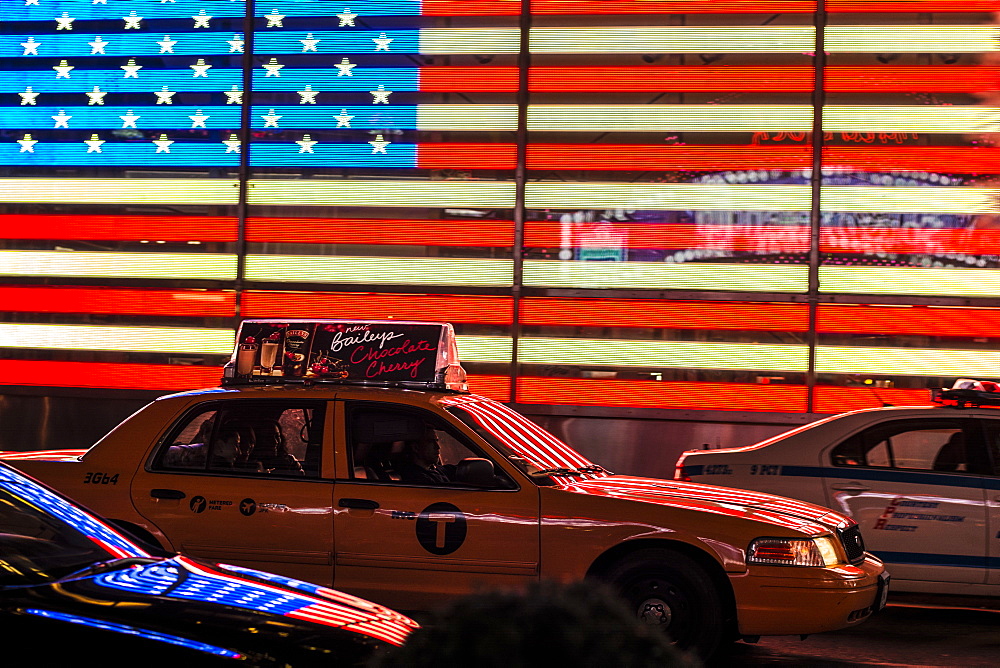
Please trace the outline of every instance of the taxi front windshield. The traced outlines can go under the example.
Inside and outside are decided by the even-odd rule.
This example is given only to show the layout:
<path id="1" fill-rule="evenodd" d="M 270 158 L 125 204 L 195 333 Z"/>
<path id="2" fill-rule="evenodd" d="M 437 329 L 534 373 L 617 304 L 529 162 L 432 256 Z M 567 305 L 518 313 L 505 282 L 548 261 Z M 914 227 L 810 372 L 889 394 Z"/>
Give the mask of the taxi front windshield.
<path id="1" fill-rule="evenodd" d="M 0 485 L 0 587 L 38 584 L 53 581 L 96 564 L 127 557 L 145 557 L 149 555 L 95 518 L 57 496 L 33 484 L 4 481 Z"/>
<path id="2" fill-rule="evenodd" d="M 483 399 L 456 398 L 450 401 L 443 402 L 450 413 L 461 420 L 512 462 L 528 474 L 545 473 L 558 475 L 606 473 L 603 468 L 593 463 L 558 438 L 524 416 L 498 402 Z"/>

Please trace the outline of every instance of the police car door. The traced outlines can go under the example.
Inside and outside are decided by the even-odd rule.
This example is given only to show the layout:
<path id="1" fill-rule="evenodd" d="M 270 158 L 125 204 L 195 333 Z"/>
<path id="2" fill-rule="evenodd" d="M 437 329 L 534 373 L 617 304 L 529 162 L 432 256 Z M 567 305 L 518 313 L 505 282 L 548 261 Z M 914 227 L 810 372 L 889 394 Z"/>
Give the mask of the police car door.
<path id="1" fill-rule="evenodd" d="M 526 482 L 515 483 L 515 476 L 488 457 L 444 415 L 387 403 L 347 402 L 338 409 L 338 423 L 347 426 L 338 436 L 337 475 L 334 498 L 336 567 L 334 587 L 404 610 L 426 609 L 454 596 L 486 588 L 518 586 L 539 577 L 539 524 L 537 487 Z M 443 471 L 451 481 L 414 480 L 405 447 L 425 433 L 428 425 L 440 442 Z"/>
<path id="2" fill-rule="evenodd" d="M 982 435 L 975 419 L 912 418 L 880 423 L 854 435 L 825 451 L 832 466 L 826 469 L 824 482 L 829 506 L 850 515 L 860 524 L 868 549 L 886 562 L 896 582 L 914 581 L 984 583 L 986 578 L 986 516 L 984 503 Z"/>
<path id="3" fill-rule="evenodd" d="M 985 440 L 989 458 L 989 469 L 984 479 L 984 485 L 987 497 L 988 519 L 987 543 L 989 568 L 988 584 L 1000 587 L 1000 419 L 982 419 L 982 423 L 984 427 Z"/>

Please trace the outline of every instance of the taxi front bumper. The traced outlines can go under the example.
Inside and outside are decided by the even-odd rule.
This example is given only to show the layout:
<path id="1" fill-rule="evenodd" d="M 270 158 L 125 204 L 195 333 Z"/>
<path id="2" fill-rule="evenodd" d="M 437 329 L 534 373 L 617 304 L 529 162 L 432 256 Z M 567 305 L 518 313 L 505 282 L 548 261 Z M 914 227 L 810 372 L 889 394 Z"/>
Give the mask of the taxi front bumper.
<path id="1" fill-rule="evenodd" d="M 880 560 L 868 555 L 861 564 L 824 569 L 781 567 L 752 568 L 745 573 L 729 575 L 735 594 L 740 634 L 746 636 L 779 635 L 803 635 L 836 630 L 861 623 L 873 613 L 884 607 L 889 579 Z"/>

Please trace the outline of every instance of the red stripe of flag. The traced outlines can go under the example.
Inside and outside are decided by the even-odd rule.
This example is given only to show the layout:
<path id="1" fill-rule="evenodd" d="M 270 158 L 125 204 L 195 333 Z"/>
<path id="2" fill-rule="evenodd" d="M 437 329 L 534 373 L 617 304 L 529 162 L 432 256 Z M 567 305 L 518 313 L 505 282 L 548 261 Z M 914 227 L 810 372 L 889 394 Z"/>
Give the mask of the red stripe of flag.
<path id="1" fill-rule="evenodd" d="M 175 391 L 218 386 L 222 375 L 222 367 L 143 364 L 127 364 L 46 360 L 31 360 L 5 359 L 0 361 L 0 385 L 13 385 L 53 387 L 160 390 Z"/>
<path id="2" fill-rule="evenodd" d="M 249 242 L 276 242 L 299 243 L 419 245 L 511 247 L 514 242 L 513 220 L 487 220 L 471 218 L 453 219 L 392 219 L 292 218 L 263 217 L 247 219 L 246 237 Z M 496 149 L 491 145 L 478 145 L 481 154 Z"/>
<path id="3" fill-rule="evenodd" d="M 577 15 L 710 14 L 813 13 L 818 5 L 814 0 L 765 0 L 761 2 L 747 3 L 740 0 L 717 0 L 711 3 L 700 0 L 530 0 L 531 13 L 538 15 Z M 826 0 L 826 10 L 834 13 L 875 12 L 888 13 L 905 12 L 910 13 L 945 12 L 993 12 L 1000 9 L 996 0 Z M 521 13 L 521 2 L 517 0 L 424 0 L 422 4 L 422 16 L 513 16 Z"/>
<path id="4" fill-rule="evenodd" d="M 887 167 L 893 170 L 970 174 L 983 173 L 1000 173 L 1000 148 L 983 146 L 949 147 L 874 145 L 863 146 L 830 146 L 824 149 L 823 157 L 824 167 L 846 171 L 871 172 L 886 171 Z M 875 133 L 867 133 L 863 140 L 873 142 L 896 141 L 892 138 Z"/>
<path id="5" fill-rule="evenodd" d="M 644 327 L 714 331 L 727 330 L 805 332 L 808 328 L 808 307 L 804 304 L 674 301 L 663 300 L 527 298 L 520 303 L 520 320 L 524 325 L 541 326 L 562 325 L 580 327 Z M 970 338 L 994 336 L 1000 329 L 1000 309 L 917 306 L 905 307 L 870 305 L 824 304 L 818 306 L 817 329 L 819 333 L 836 333 L 940 336 Z"/>
<path id="6" fill-rule="evenodd" d="M 470 91 L 495 92 L 517 92 L 519 84 L 519 73 L 517 67 L 490 66 L 429 66 L 419 68 L 419 91 L 424 92 L 447 92 Z"/>
<path id="7" fill-rule="evenodd" d="M 950 308 L 923 306 L 902 307 L 869 305 L 839 305 L 823 304 L 818 306 L 817 328 L 820 333 L 833 333 L 909 335 L 955 337 L 963 338 L 994 337 L 1000 329 L 1000 309 Z"/>
<path id="8" fill-rule="evenodd" d="M 121 288 L 100 288 L 57 286 L 0 286 L 0 310 L 11 312 L 114 314 L 170 316 L 217 317 L 233 317 L 235 313 L 235 293 L 231 291 L 209 290 L 168 290 Z"/>
<path id="9" fill-rule="evenodd" d="M 464 168 L 483 169 L 513 169 L 516 165 L 516 146 L 512 144 L 480 144 L 442 143 L 440 144 L 419 144 L 417 150 L 417 167 L 425 169 L 460 169 Z"/>
<path id="10" fill-rule="evenodd" d="M 806 144 L 772 145 L 764 146 L 752 144 L 725 146 L 621 144 L 546 144 L 533 143 L 527 146 L 527 168 L 543 170 L 576 169 L 614 170 L 681 170 L 685 171 L 767 169 L 790 170 L 812 167 L 811 148 Z"/>
<path id="11" fill-rule="evenodd" d="M 777 144 L 712 145 L 584 144 L 530 144 L 527 148 L 527 168 L 543 170 L 573 169 L 588 170 L 638 170 L 717 171 L 763 169 L 793 170 L 812 167 L 812 154 L 807 133 L 801 133 L 800 141 Z M 889 164 L 893 170 L 924 171 L 943 173 L 1000 173 L 1000 147 L 938 147 L 894 145 L 899 141 L 906 141 L 904 133 L 863 133 L 853 138 L 872 143 L 859 146 L 826 146 L 823 153 L 824 168 L 844 171 L 867 172 L 883 172 Z M 847 137 L 841 133 L 831 133 L 827 141 L 847 141 Z"/>
<path id="12" fill-rule="evenodd" d="M 535 66 L 529 70 L 529 90 L 533 92 L 583 92 L 596 91 L 619 92 L 704 91 L 745 91 L 804 92 L 812 90 L 815 74 L 810 67 L 665 67 L 660 66 L 600 67 Z"/>
<path id="13" fill-rule="evenodd" d="M 671 329 L 806 331 L 809 317 L 804 304 L 778 304 L 609 299 L 525 298 L 520 305 L 520 322 L 530 326 L 635 327 L 637 314 L 642 314 L 642 326 Z M 506 326 L 513 322 L 513 302 L 510 297 L 373 293 L 302 292 L 249 290 L 243 293 L 243 316 L 247 318 L 330 318 L 419 320 L 434 312 L 457 324 L 486 324 Z M 233 293 L 213 292 L 224 299 L 205 308 L 185 303 L 187 296 L 205 294 L 200 291 L 170 291 L 106 288 L 0 286 L 0 301 L 7 312 L 135 314 L 232 317 Z M 916 306 L 906 308 L 851 305 L 820 305 L 817 329 L 822 333 L 894 334 L 963 337 L 993 336 L 1000 328 L 1000 311 Z M 962 238 L 966 231 L 918 230 L 936 237 L 943 233 Z M 983 240 L 984 248 L 1000 242 L 996 231 L 985 235 L 997 241 Z M 843 232 L 858 235 L 859 230 L 852 228 Z"/>
<path id="14" fill-rule="evenodd" d="M 62 361 L 58 360 L 36 360 L 0 359 L 0 386 L 123 389 L 163 391 L 180 391 L 193 389 L 219 387 L 223 367 Z M 501 376 L 469 374 L 470 388 L 478 394 L 504 401 L 509 400 L 509 377 Z"/>
<path id="15" fill-rule="evenodd" d="M 247 318 L 314 318 L 425 320 L 432 314 L 437 318 L 455 323 L 510 325 L 513 321 L 513 298 L 504 296 L 437 295 L 377 293 L 313 292 L 294 292 L 249 290 L 242 294 L 242 315 Z"/>
<path id="16" fill-rule="evenodd" d="M 421 0 L 421 15 L 426 16 L 506 16 L 519 15 L 521 11 L 521 0 Z M 532 0 L 523 0 L 527 2 Z"/>
<path id="17" fill-rule="evenodd" d="M 716 0 L 712 2 L 701 0 L 531 0 L 531 10 L 533 14 L 598 15 L 637 14 L 701 14 L 724 13 L 728 14 L 771 13 L 803 13 L 816 11 L 816 2 L 812 0 L 766 0 L 749 3 L 738 0 Z"/>
<path id="18" fill-rule="evenodd" d="M 727 250 L 750 250 L 770 252 L 806 252 L 809 248 L 809 228 L 804 226 L 768 228 L 762 226 L 626 223 L 615 223 L 607 225 L 628 249 L 682 249 L 711 248 Z M 525 247 L 573 247 L 591 244 L 589 229 L 586 225 L 578 226 L 567 235 L 564 225 L 558 221 L 527 221 L 525 233 Z"/>
<path id="19" fill-rule="evenodd" d="M 860 0 L 827 0 L 826 6 L 827 12 L 917 12 L 921 13 L 932 12 L 994 12 L 1000 9 L 1000 4 L 995 0 L 876 0 L 869 1 Z"/>
<path id="20" fill-rule="evenodd" d="M 531 92 L 716 92 L 729 91 L 752 92 L 809 92 L 813 89 L 815 73 L 811 67 L 670 67 L 656 66 L 610 67 L 535 66 L 529 69 L 528 87 Z M 882 68 L 860 67 L 829 67 L 825 69 L 825 90 L 832 92 L 948 92 L 971 93 L 994 90 L 1000 88 L 1000 68 L 993 66 L 890 66 Z M 485 92 L 516 92 L 518 88 L 518 71 L 516 67 L 431 66 L 420 69 L 420 90 L 424 92 L 480 91 Z"/>
<path id="21" fill-rule="evenodd" d="M 179 216 L 62 215 L 58 214 L 0 214 L 0 238 L 9 239 L 112 240 L 185 242 L 189 241 L 212 242 L 233 242 L 237 240 L 238 223 L 236 217 Z"/>
<path id="22" fill-rule="evenodd" d="M 527 298 L 520 303 L 520 319 L 523 324 L 536 326 L 559 325 L 583 327 L 649 327 L 671 329 L 719 330 L 767 330 L 804 332 L 808 330 L 808 307 L 804 304 L 771 304 L 728 302 L 665 301 L 660 300 Z"/>
<path id="23" fill-rule="evenodd" d="M 887 406 L 931 406 L 929 389 L 894 389 L 867 387 L 815 386 L 813 412 L 825 414 L 835 414 L 847 411 Z"/>
<path id="24" fill-rule="evenodd" d="M 529 70 L 529 89 L 533 92 L 575 92 L 604 91 L 608 92 L 727 91 L 810 92 L 814 86 L 815 71 L 809 67 L 666 67 L 659 66 L 613 67 L 554 67 L 534 67 Z M 997 89 L 1000 82 L 1000 68 L 993 66 L 899 66 L 882 68 L 860 67 L 829 67 L 825 69 L 825 90 L 832 92 L 978 92 Z M 472 85 L 471 73 L 456 74 L 450 82 L 455 86 Z M 516 80 L 508 82 L 516 73 L 515 67 L 512 74 L 505 71 L 501 78 L 512 90 L 516 90 Z M 432 77 L 438 85 L 443 85 L 448 76 L 443 70 Z"/>
<path id="25" fill-rule="evenodd" d="M 844 228 L 822 228 L 820 235 L 820 251 L 835 253 L 888 253 L 951 254 L 995 254 L 1000 245 L 1000 229 L 974 229 L 862 228 Z"/>
<path id="26" fill-rule="evenodd" d="M 569 15 L 718 14 L 813 13 L 818 5 L 814 0 L 765 0 L 748 4 L 740 0 L 716 0 L 712 3 L 701 0 L 530 0 L 531 13 L 538 15 Z M 1000 9 L 996 0 L 826 0 L 826 11 L 838 13 L 871 12 L 893 13 L 898 12 L 917 13 L 940 12 L 993 12 Z M 425 16 L 514 16 L 521 12 L 521 0 L 423 0 L 421 13 Z"/>
<path id="27" fill-rule="evenodd" d="M 513 221 L 463 218 L 452 220 L 260 218 L 248 221 L 248 239 L 255 242 L 337 244 L 401 245 L 510 248 L 513 244 Z M 10 311 L 133 313 L 226 317 L 232 315 L 232 298 L 224 291 L 146 290 L 89 291 L 86 287 L 67 293 L 45 292 L 53 287 L 9 286 L 4 293 Z M 657 249 L 710 248 L 772 252 L 806 252 L 810 240 L 805 227 L 720 226 L 714 225 L 627 223 L 612 224 L 624 247 Z M 820 248 L 825 252 L 870 252 L 991 254 L 1000 245 L 1000 230 L 972 229 L 823 228 Z M 588 243 L 589 226 L 579 225 L 570 230 L 570 236 L 559 221 L 527 221 L 525 233 L 525 246 L 535 248 L 577 246 Z M 693 157 L 688 169 L 710 170 L 708 159 L 698 164 L 699 150 L 669 146 L 672 160 L 647 161 L 633 157 L 633 168 L 654 169 L 681 169 L 678 160 L 687 154 Z M 753 169 L 774 168 L 776 157 L 802 155 L 803 147 L 756 146 L 761 162 L 750 161 L 753 154 L 747 153 L 747 162 L 727 162 L 734 168 Z M 965 161 L 966 170 L 984 173 L 1000 173 L 997 149 L 957 149 L 974 158 L 981 154 L 985 159 Z M 926 160 L 891 160 L 895 157 L 906 157 L 905 149 L 886 149 L 886 162 L 905 170 L 931 169 L 935 150 L 914 148 L 925 153 Z M 953 171 L 944 152 L 936 166 L 945 171 Z M 872 159 L 871 165 L 855 161 L 856 172 L 881 166 Z M 879 149 L 871 148 L 851 153 L 878 153 Z M 588 147 L 600 154 L 605 147 Z M 75 302 L 59 304 L 64 297 Z M 87 238 L 85 233 L 67 238 Z M 105 303 L 113 299 L 119 304 Z"/>
<path id="28" fill-rule="evenodd" d="M 831 67 L 826 69 L 824 88 L 832 92 L 953 92 L 974 93 L 999 90 L 1000 84 L 1000 67 L 980 65 L 976 66 L 905 66 L 881 68 L 869 67 Z M 1000 9 L 1000 2 L 992 0 L 996 9 Z"/>
<path id="29" fill-rule="evenodd" d="M 626 248 L 667 249 L 691 249 L 708 248 L 736 251 L 803 253 L 809 249 L 809 228 L 804 226 L 784 226 L 671 224 L 625 223 L 616 222 L 606 224 Z M 822 229 L 820 248 L 822 252 L 879 253 L 937 253 L 990 254 L 1000 247 L 1000 230 L 986 229 L 945 229 L 828 227 Z M 525 245 L 530 248 L 575 247 L 590 244 L 590 227 L 581 224 L 568 231 L 560 221 L 527 221 L 525 233 Z"/>
<path id="30" fill-rule="evenodd" d="M 670 14 L 708 14 L 715 13 L 738 14 L 763 13 L 813 13 L 816 9 L 816 2 L 812 0 L 767 0 L 763 2 L 747 3 L 740 0 L 718 0 L 714 2 L 706 2 L 699 0 L 531 0 L 531 12 L 538 15 L 553 15 Z M 826 11 L 833 12 L 991 12 L 998 10 L 997 0 L 880 0 L 826 0 Z M 432 2 L 425 0 L 424 6 L 459 4 L 456 2 Z M 451 12 L 454 16 L 465 14 L 458 8 Z"/>
<path id="31" fill-rule="evenodd" d="M 806 410 L 807 387 L 801 385 L 772 383 L 768 384 L 585 379 L 573 378 L 523 377 L 519 380 L 518 402 L 529 404 L 564 405 L 580 405 L 709 410 L 800 413 Z M 930 405 L 927 389 L 887 389 L 863 387 L 816 386 L 814 413 L 834 414 L 849 410 L 880 407 L 884 405 Z"/>
<path id="32" fill-rule="evenodd" d="M 521 377 L 518 382 L 517 402 L 528 404 L 608 406 L 618 407 L 744 411 L 792 412 L 800 413 L 806 410 L 807 387 L 800 385 L 730 383 L 612 380 L 548 377 Z"/>

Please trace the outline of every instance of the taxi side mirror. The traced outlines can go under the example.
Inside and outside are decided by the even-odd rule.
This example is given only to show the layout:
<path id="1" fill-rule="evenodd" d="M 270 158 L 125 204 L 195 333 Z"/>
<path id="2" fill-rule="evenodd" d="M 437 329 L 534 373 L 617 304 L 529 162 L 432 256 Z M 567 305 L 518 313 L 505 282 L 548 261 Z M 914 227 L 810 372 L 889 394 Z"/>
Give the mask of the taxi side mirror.
<path id="1" fill-rule="evenodd" d="M 487 487 L 498 485 L 492 461 L 484 458 L 469 458 L 461 459 L 456 466 L 455 477 L 455 482 L 472 486 Z"/>

